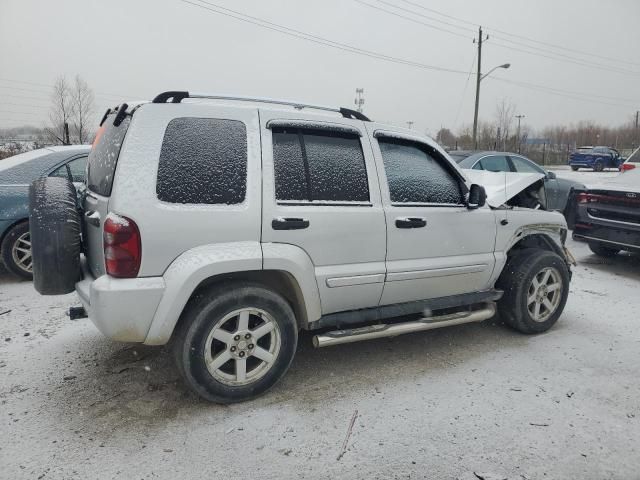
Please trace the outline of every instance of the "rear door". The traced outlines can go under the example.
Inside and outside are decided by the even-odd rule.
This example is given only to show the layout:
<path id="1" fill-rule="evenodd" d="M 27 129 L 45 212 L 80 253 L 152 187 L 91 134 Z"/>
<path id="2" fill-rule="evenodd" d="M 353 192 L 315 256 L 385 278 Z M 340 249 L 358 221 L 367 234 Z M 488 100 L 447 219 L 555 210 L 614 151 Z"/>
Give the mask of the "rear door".
<path id="1" fill-rule="evenodd" d="M 83 205 L 84 213 L 83 224 L 84 246 L 89 268 L 95 277 L 105 274 L 103 238 L 102 225 L 108 213 L 108 204 L 111 193 L 117 162 L 124 139 L 129 126 L 131 117 L 127 115 L 119 125 L 114 125 L 115 113 L 107 117 L 98 131 L 87 161 L 87 192 Z"/>
<path id="2" fill-rule="evenodd" d="M 495 216 L 488 207 L 470 210 L 464 205 L 465 185 L 461 176 L 442 154 L 428 144 L 412 139 L 406 139 L 376 130 L 374 148 L 378 169 L 381 173 L 381 188 L 387 227 L 387 273 L 381 305 L 399 303 L 481 291 L 490 287 L 490 280 L 495 261 L 494 250 L 496 231 Z"/>
<path id="3" fill-rule="evenodd" d="M 386 239 L 385 221 L 370 143 L 361 121 L 338 118 L 316 122 L 296 119 L 296 113 L 260 111 L 264 174 L 262 238 L 263 243 L 283 243 L 297 246 L 307 254 L 313 264 L 323 314 L 369 307 L 378 305 L 384 284 Z"/>

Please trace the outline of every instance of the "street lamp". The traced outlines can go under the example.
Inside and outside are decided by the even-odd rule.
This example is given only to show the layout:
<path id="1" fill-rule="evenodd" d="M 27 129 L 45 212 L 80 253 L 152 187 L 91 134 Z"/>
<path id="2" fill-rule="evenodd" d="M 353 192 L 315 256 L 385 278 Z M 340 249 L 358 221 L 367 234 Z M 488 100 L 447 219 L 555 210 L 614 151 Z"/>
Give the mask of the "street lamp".
<path id="1" fill-rule="evenodd" d="M 480 68 L 478 68 L 476 84 L 476 90 L 475 107 L 474 116 L 473 133 L 474 149 L 477 149 L 477 132 L 478 114 L 479 104 L 480 86 L 480 82 L 498 68 L 502 68 L 507 69 L 511 67 L 510 63 L 506 63 L 495 67 L 490 70 L 484 75 L 480 73 Z"/>

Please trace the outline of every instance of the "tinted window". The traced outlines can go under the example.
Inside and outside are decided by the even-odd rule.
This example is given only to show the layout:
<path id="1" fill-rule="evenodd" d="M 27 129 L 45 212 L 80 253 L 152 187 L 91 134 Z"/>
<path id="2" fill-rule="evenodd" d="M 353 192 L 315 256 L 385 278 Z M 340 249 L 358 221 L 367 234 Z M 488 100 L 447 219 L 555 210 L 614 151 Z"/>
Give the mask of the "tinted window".
<path id="1" fill-rule="evenodd" d="M 481 164 L 481 169 L 494 172 L 507 172 L 511 170 L 509 166 L 508 162 L 505 156 L 492 155 L 487 157 L 482 158 L 479 163 Z"/>
<path id="2" fill-rule="evenodd" d="M 80 183 L 84 182 L 85 178 L 85 174 L 87 161 L 87 157 L 81 157 L 76 159 L 75 159 L 68 163 L 72 178 L 72 181 Z"/>
<path id="3" fill-rule="evenodd" d="M 358 136 L 344 133 L 302 129 L 274 129 L 273 135 L 276 190 L 276 199 L 281 200 L 337 201 L 369 201 L 368 182 L 364 157 Z"/>
<path id="4" fill-rule="evenodd" d="M 307 183 L 305 165 L 300 138 L 297 132 L 283 131 L 277 132 L 273 131 L 274 162 L 275 176 L 276 198 L 280 200 L 308 200 L 310 196 Z"/>
<path id="5" fill-rule="evenodd" d="M 131 116 L 126 116 L 122 122 L 117 126 L 112 125 L 116 114 L 111 114 L 105 120 L 102 127 L 97 132 L 95 141 L 88 158 L 88 173 L 87 184 L 88 188 L 99 195 L 108 196 L 111 194 L 113 180 L 121 147 L 131 120 Z"/>
<path id="6" fill-rule="evenodd" d="M 395 203 L 406 203 L 410 202 L 421 203 L 462 204 L 462 196 L 458 180 L 421 145 L 397 140 L 385 139 L 378 139 L 386 172 L 390 193 L 391 201 Z"/>
<path id="7" fill-rule="evenodd" d="M 56 177 L 68 179 L 69 178 L 68 173 L 66 166 L 67 165 L 62 165 L 48 175 L 51 177 Z"/>
<path id="8" fill-rule="evenodd" d="M 173 203 L 208 204 L 236 204 L 244 201 L 246 190 L 247 162 L 247 137 L 245 125 L 241 121 L 203 118 L 178 118 L 169 122 L 164 137 L 160 155 L 156 190 L 159 200 Z"/>
<path id="9" fill-rule="evenodd" d="M 515 170 L 521 173 L 544 173 L 544 171 L 539 167 L 532 162 L 519 157 L 511 157 L 511 161 L 513 162 Z"/>

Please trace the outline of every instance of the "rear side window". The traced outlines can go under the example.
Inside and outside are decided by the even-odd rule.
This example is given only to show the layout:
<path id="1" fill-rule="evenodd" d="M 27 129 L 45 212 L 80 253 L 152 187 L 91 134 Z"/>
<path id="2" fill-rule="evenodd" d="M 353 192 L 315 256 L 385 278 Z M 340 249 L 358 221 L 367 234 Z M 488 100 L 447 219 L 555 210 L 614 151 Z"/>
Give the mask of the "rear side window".
<path id="1" fill-rule="evenodd" d="M 379 138 L 379 143 L 382 155 L 390 193 L 390 199 L 392 203 L 404 203 L 463 204 L 463 199 L 459 181 L 450 171 L 428 152 L 424 146 L 413 142 L 393 139 Z"/>
<path id="2" fill-rule="evenodd" d="M 495 172 L 509 172 L 510 168 L 505 156 L 492 155 L 487 157 L 482 158 L 479 163 L 482 167 L 479 169 Z"/>
<path id="3" fill-rule="evenodd" d="M 172 203 L 193 204 L 238 204 L 244 201 L 246 193 L 247 165 L 247 135 L 244 123 L 234 120 L 203 118 L 176 118 L 169 123 L 166 129 L 161 150 L 158 169 L 156 192 L 159 200 Z"/>
<path id="4" fill-rule="evenodd" d="M 123 142 L 131 120 L 131 116 L 126 116 L 122 122 L 117 126 L 112 125 L 116 114 L 112 114 L 106 118 L 102 126 L 98 131 L 92 148 L 88 158 L 87 187 L 92 191 L 103 196 L 110 196 L 117 162 Z"/>
<path id="5" fill-rule="evenodd" d="M 369 202 L 368 182 L 364 157 L 359 136 L 340 132 L 334 132 L 323 130 L 284 128 L 273 128 L 273 141 L 276 199 L 286 201 Z"/>

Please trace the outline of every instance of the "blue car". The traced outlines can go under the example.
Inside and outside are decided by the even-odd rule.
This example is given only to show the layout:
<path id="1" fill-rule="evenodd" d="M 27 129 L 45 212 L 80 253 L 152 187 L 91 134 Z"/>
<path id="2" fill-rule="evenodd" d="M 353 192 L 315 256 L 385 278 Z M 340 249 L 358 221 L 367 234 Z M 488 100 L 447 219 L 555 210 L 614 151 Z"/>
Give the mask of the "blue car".
<path id="1" fill-rule="evenodd" d="M 51 147 L 35 150 L 8 158 L 0 161 L 0 257 L 8 271 L 24 279 L 32 279 L 31 246 L 29 228 L 29 185 L 39 177 L 52 176 L 68 178 L 76 184 L 84 182 L 87 157 L 91 146 L 67 146 L 65 147 Z"/>
<path id="2" fill-rule="evenodd" d="M 599 146 L 594 147 L 581 147 L 570 154 L 568 163 L 573 171 L 576 171 L 580 168 L 588 168 L 599 173 L 606 168 L 613 168 L 620 169 L 621 164 L 624 163 L 624 159 L 617 150 L 609 147 Z"/>

